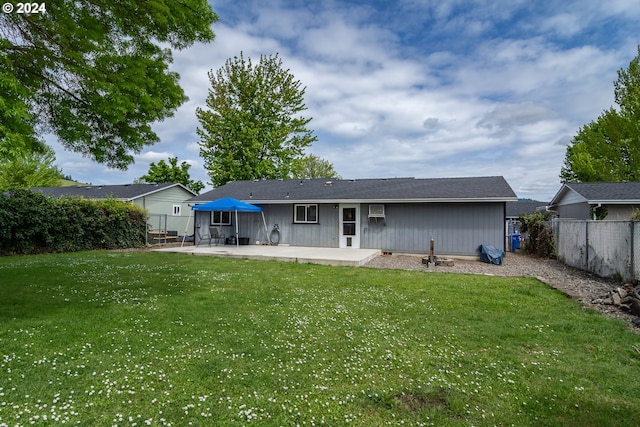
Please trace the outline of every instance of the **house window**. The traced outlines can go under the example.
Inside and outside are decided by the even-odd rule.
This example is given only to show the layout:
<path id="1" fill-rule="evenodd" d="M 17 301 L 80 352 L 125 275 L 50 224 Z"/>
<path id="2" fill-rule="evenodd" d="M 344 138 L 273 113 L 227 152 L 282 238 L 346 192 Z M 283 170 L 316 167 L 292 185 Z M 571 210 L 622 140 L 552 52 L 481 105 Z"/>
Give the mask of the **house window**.
<path id="1" fill-rule="evenodd" d="M 318 204 L 309 204 L 305 205 L 299 204 L 301 205 L 294 205 L 294 223 L 318 223 Z"/>
<path id="2" fill-rule="evenodd" d="M 214 211 L 212 212 L 211 213 L 211 220 L 210 225 L 231 225 L 231 212 L 225 211 Z"/>
<path id="3" fill-rule="evenodd" d="M 173 205 L 173 216 L 180 216 L 181 214 L 181 205 Z"/>

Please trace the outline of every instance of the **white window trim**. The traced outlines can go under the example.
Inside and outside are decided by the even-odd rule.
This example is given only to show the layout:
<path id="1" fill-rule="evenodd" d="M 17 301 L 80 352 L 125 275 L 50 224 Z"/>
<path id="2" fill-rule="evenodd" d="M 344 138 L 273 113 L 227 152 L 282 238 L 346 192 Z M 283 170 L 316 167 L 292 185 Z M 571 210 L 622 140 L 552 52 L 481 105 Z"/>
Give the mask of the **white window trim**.
<path id="1" fill-rule="evenodd" d="M 299 224 L 317 224 L 319 219 L 319 213 L 318 204 L 294 204 L 294 213 L 293 211 L 294 217 L 294 223 Z M 297 219 L 297 208 L 301 206 L 306 208 L 305 209 L 305 218 L 302 222 Z M 313 206 L 315 207 L 316 217 L 314 221 L 311 221 L 307 220 L 308 216 L 308 208 L 312 207 Z"/>
<path id="2" fill-rule="evenodd" d="M 231 225 L 232 217 L 231 212 L 225 211 L 212 211 L 210 217 L 210 225 L 215 226 L 226 226 Z M 214 216 L 215 212 L 220 212 L 222 221 L 218 222 L 214 222 Z M 228 222 L 223 221 L 226 213 L 228 216 Z"/>
<path id="3" fill-rule="evenodd" d="M 174 204 L 173 207 L 173 216 L 181 216 L 181 205 L 177 204 Z"/>

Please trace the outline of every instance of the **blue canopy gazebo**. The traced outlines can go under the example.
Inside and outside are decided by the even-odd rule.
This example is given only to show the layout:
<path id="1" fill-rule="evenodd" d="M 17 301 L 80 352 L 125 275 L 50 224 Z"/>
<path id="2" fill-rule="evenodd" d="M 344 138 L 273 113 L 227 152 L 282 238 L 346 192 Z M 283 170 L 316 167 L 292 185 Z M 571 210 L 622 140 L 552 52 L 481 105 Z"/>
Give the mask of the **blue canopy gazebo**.
<path id="1" fill-rule="evenodd" d="M 235 236 L 236 246 L 239 246 L 238 225 L 238 212 L 261 212 L 265 233 L 268 242 L 268 233 L 263 211 L 259 206 L 254 205 L 232 198 L 223 198 L 217 200 L 192 206 L 192 211 L 212 211 L 235 212 Z"/>

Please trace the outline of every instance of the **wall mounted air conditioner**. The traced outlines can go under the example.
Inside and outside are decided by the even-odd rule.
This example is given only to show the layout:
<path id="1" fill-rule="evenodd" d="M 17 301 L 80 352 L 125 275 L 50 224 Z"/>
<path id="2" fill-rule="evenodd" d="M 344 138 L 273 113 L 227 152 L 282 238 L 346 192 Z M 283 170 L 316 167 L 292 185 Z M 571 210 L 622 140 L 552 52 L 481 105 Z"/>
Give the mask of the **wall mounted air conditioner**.
<path id="1" fill-rule="evenodd" d="M 384 205 L 369 205 L 369 213 L 368 218 L 371 223 L 373 219 L 377 223 L 380 218 L 384 224 L 385 220 L 385 209 Z"/>

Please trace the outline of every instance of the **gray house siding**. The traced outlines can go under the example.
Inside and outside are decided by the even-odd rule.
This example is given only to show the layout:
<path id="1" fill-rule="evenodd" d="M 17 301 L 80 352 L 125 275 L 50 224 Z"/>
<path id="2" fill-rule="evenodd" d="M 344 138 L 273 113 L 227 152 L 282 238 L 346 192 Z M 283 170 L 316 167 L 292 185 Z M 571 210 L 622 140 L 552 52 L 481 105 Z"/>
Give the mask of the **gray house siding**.
<path id="1" fill-rule="evenodd" d="M 586 202 L 581 203 L 562 205 L 558 205 L 556 209 L 559 218 L 568 219 L 593 219 L 592 217 L 591 206 Z M 629 219 L 634 210 L 639 206 L 635 205 L 625 205 L 603 204 L 601 206 L 607 209 L 607 215 L 603 218 L 606 220 L 621 220 L 625 221 Z"/>
<path id="2" fill-rule="evenodd" d="M 297 224 L 293 222 L 293 204 L 274 204 L 272 205 L 259 205 L 263 210 L 269 235 L 276 223 L 279 227 L 280 235 L 279 243 L 297 246 L 320 247 L 338 247 L 338 210 L 333 208 L 334 204 L 318 204 L 318 224 Z M 257 237 L 252 239 L 252 244 L 255 240 L 264 241 L 264 226 L 260 217 L 259 223 L 254 220 L 244 225 L 250 228 L 249 235 Z M 243 223 L 242 219 L 239 224 L 242 230 Z"/>
<path id="3" fill-rule="evenodd" d="M 571 218 L 590 219 L 590 209 L 589 204 L 585 201 L 581 202 L 568 204 L 557 205 L 555 209 L 559 218 Z"/>
<path id="4" fill-rule="evenodd" d="M 368 205 L 363 205 L 361 211 L 363 228 L 361 248 L 378 248 L 384 251 L 414 253 L 424 253 L 429 251 L 431 238 L 435 240 L 436 253 L 455 255 L 477 255 L 480 244 L 489 245 L 504 249 L 505 235 L 504 204 L 500 203 L 473 204 L 451 203 L 433 203 L 429 204 L 385 204 L 385 221 L 368 220 Z"/>
<path id="5" fill-rule="evenodd" d="M 368 215 L 369 205 L 362 203 L 360 207 L 360 247 L 393 252 L 416 253 L 428 253 L 431 239 L 435 240 L 436 253 L 452 255 L 477 255 L 481 244 L 490 245 L 505 250 L 505 203 L 499 203 L 403 203 L 385 204 L 385 220 L 369 220 Z M 293 204 L 281 204 L 261 205 L 270 234 L 274 224 L 279 224 L 280 234 L 280 244 L 315 247 L 339 247 L 339 210 L 336 203 L 318 204 L 318 224 L 293 224 Z M 239 237 L 249 237 L 250 244 L 265 243 L 265 233 L 261 215 L 253 213 L 239 213 L 238 223 Z M 210 219 L 210 212 L 197 212 L 196 223 L 208 230 Z M 235 234 L 235 225 L 218 227 L 227 236 Z M 236 222 L 233 214 L 231 222 Z"/>
<path id="6" fill-rule="evenodd" d="M 276 223 L 279 227 L 280 237 L 279 243 L 295 246 L 322 247 L 338 247 L 338 223 L 337 210 L 333 208 L 334 204 L 318 204 L 318 224 L 297 224 L 293 222 L 294 212 L 293 204 L 273 204 L 271 205 L 259 205 L 263 210 L 269 235 Z M 264 241 L 264 226 L 260 217 L 260 224 L 254 220 L 251 225 L 251 236 L 260 236 L 257 240 Z M 242 228 L 242 221 L 239 226 Z"/>
<path id="7" fill-rule="evenodd" d="M 333 208 L 334 204 L 318 204 L 318 224 L 293 224 L 293 204 L 259 205 L 262 209 L 267 227 L 267 235 L 260 213 L 238 213 L 238 231 L 239 237 L 246 237 L 250 238 L 250 244 L 265 243 L 275 224 L 278 224 L 280 235 L 279 243 L 297 246 L 322 247 L 338 247 L 338 210 Z M 196 212 L 195 221 L 196 227 L 200 226 L 201 234 L 206 234 L 210 225 L 211 212 Z M 220 232 L 228 236 L 235 235 L 235 214 L 232 214 L 231 225 L 227 226 L 217 226 Z"/>
<path id="8" fill-rule="evenodd" d="M 629 220 L 634 211 L 640 207 L 637 205 L 605 205 L 607 212 L 606 220 L 620 220 L 625 221 Z"/>

